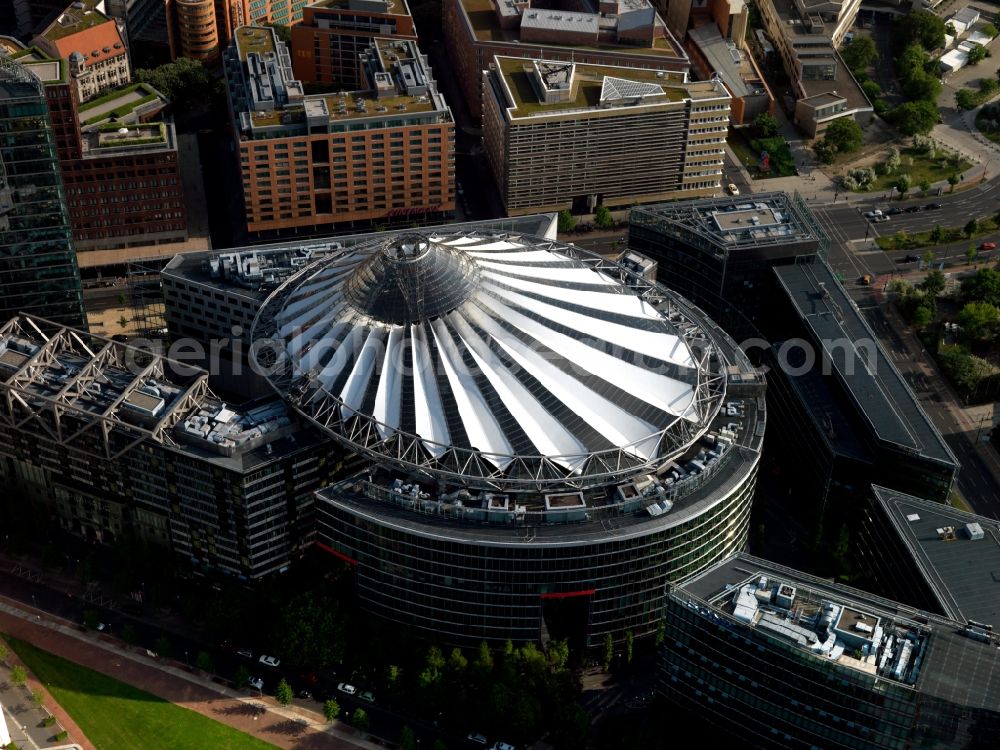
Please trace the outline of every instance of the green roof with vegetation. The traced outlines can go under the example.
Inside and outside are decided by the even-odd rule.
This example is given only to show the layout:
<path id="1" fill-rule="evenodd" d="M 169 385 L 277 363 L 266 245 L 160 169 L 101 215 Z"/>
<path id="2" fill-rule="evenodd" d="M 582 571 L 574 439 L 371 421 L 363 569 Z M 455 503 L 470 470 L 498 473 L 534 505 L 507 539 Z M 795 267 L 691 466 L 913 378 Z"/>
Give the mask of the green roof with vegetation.
<path id="1" fill-rule="evenodd" d="M 98 0 L 84 0 L 84 8 L 80 9 L 70 6 L 44 31 L 43 36 L 47 39 L 53 41 L 72 35 L 110 21 L 107 16 L 95 9 L 98 4 Z"/>
<path id="2" fill-rule="evenodd" d="M 240 60 L 245 61 L 250 53 L 256 53 L 263 55 L 268 52 L 276 52 L 273 30 L 269 28 L 250 26 L 246 26 L 236 29 L 235 36 Z"/>

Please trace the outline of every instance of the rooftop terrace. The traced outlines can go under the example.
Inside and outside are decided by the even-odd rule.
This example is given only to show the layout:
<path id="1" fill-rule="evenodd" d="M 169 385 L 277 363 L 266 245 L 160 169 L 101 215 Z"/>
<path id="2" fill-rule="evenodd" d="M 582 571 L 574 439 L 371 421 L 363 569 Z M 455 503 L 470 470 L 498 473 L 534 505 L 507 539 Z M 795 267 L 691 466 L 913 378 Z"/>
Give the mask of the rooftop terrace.
<path id="1" fill-rule="evenodd" d="M 411 15 L 405 0 L 313 0 L 307 3 L 308 7 L 351 10 L 398 15 Z"/>
<path id="2" fill-rule="evenodd" d="M 241 61 L 245 61 L 249 54 L 256 53 L 263 56 L 267 53 L 276 54 L 275 39 L 273 30 L 269 28 L 250 26 L 243 26 L 236 29 L 234 36 Z"/>
<path id="3" fill-rule="evenodd" d="M 536 61 L 497 55 L 495 62 L 514 105 L 511 117 L 526 117 L 577 110 L 633 106 L 655 106 L 667 103 L 720 95 L 710 83 L 682 84 L 670 81 L 663 71 L 617 66 L 593 65 Z M 540 99 L 538 90 L 532 80 L 537 66 L 564 67 L 572 70 L 569 95 L 558 101 L 545 101 Z"/>
<path id="4" fill-rule="evenodd" d="M 52 42 L 83 31 L 109 21 L 110 19 L 95 8 L 100 4 L 101 0 L 84 0 L 82 9 L 70 6 L 43 32 L 43 36 Z"/>
<path id="5" fill-rule="evenodd" d="M 460 0 L 464 9 L 475 37 L 481 41 L 510 42 L 520 42 L 518 29 L 502 29 L 496 16 L 494 0 Z M 659 55 L 687 59 L 687 54 L 667 31 L 667 36 L 655 38 L 651 47 L 621 44 L 605 43 L 590 46 L 562 44 L 558 42 L 523 42 L 528 46 L 561 48 L 613 52 L 624 55 Z"/>

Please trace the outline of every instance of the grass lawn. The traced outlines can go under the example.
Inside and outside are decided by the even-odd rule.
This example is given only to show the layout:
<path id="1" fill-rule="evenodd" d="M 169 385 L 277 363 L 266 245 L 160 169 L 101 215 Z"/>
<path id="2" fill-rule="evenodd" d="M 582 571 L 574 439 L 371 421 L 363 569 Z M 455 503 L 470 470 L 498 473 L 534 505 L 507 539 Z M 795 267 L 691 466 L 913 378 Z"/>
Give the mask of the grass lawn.
<path id="1" fill-rule="evenodd" d="M 68 712 L 99 750 L 194 750 L 202 747 L 217 750 L 273 750 L 274 746 L 121 682 L 63 659 L 19 640 L 7 638 L 12 648 L 46 687 L 58 703 Z"/>
<path id="2" fill-rule="evenodd" d="M 973 165 L 970 162 L 961 158 L 955 159 L 951 155 L 934 158 L 930 156 L 918 154 L 909 149 L 904 149 L 900 152 L 904 162 L 898 173 L 910 174 L 911 181 L 911 190 L 916 190 L 921 183 L 925 181 L 932 183 L 945 180 L 952 174 L 960 174 Z M 898 178 L 898 174 L 878 176 L 875 181 L 875 186 L 870 192 L 886 191 Z M 905 164 L 907 158 L 912 159 L 912 164 Z"/>
<path id="3" fill-rule="evenodd" d="M 755 179 L 792 176 L 797 174 L 793 158 L 787 145 L 781 136 L 764 139 L 751 138 L 740 131 L 736 131 L 729 139 L 729 145 L 737 156 Z M 770 159 L 770 170 L 767 174 L 759 172 L 760 154 L 765 150 L 769 153 Z"/>

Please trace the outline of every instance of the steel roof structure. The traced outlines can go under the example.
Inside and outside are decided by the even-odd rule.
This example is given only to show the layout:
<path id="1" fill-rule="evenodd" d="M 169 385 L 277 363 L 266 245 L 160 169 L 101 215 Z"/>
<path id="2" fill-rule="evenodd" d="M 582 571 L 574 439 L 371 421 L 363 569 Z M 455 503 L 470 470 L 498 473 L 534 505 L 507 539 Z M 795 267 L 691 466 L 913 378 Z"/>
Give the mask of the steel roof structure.
<path id="1" fill-rule="evenodd" d="M 405 234 L 361 244 L 316 261 L 285 281 L 264 303 L 252 329 L 257 361 L 269 369 L 271 385 L 292 405 L 347 446 L 383 465 L 465 485 L 532 491 L 552 485 L 596 486 L 647 471 L 684 450 L 704 433 L 725 396 L 727 362 L 715 344 L 713 324 L 680 297 L 612 261 L 559 242 L 512 233 L 466 232 Z"/>

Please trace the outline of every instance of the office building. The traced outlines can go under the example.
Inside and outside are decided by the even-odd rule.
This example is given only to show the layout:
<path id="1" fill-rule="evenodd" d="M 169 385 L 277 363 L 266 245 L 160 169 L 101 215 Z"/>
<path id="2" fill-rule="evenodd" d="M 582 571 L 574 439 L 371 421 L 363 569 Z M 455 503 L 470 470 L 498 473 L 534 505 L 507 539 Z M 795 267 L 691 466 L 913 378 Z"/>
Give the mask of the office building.
<path id="1" fill-rule="evenodd" d="M 92 0 L 81 3 L 73 3 L 32 40 L 33 44 L 53 59 L 67 60 L 69 64 L 69 77 L 76 90 L 79 101 L 84 102 L 96 97 L 104 91 L 128 84 L 131 79 L 131 70 L 126 46 L 116 21 L 103 14 L 97 7 L 101 4 Z"/>
<path id="2" fill-rule="evenodd" d="M 615 65 L 663 71 L 670 80 L 683 81 L 691 65 L 686 52 L 647 0 L 608 0 L 585 12 L 574 2 L 553 2 L 540 9 L 512 0 L 443 0 L 444 39 L 452 67 L 471 115 L 478 120 L 482 115 L 482 75 L 496 56 L 596 65 Z"/>
<path id="3" fill-rule="evenodd" d="M 303 19 L 304 8 L 316 0 L 252 0 L 249 4 L 249 24 L 260 24 L 275 23 L 285 26 L 292 27 Z"/>
<path id="4" fill-rule="evenodd" d="M 947 504 L 925 500 L 875 485 L 871 491 L 857 545 L 861 563 L 861 572 L 870 588 L 888 597 L 960 622 L 973 622 L 1000 630 L 1000 598 L 996 594 L 997 581 L 996 572 L 1000 570 L 1000 527 L 995 519 L 960 510 Z"/>
<path id="5" fill-rule="evenodd" d="M 48 59 L 32 48 L 14 57 L 44 82 L 78 263 L 81 268 L 128 263 L 136 247 L 170 245 L 188 240 L 187 214 L 180 172 L 176 131 L 169 117 L 153 121 L 169 103 L 146 83 L 122 89 L 116 97 L 90 106 L 78 103 L 77 90 L 66 77 L 67 62 Z M 110 122 L 111 111 L 117 112 L 115 122 Z"/>
<path id="6" fill-rule="evenodd" d="M 783 62 L 784 69 L 791 82 L 795 102 L 794 123 L 810 137 L 821 137 L 829 123 L 842 117 L 852 117 L 863 127 L 868 125 L 873 115 L 872 105 L 836 50 L 853 24 L 860 6 L 860 0 L 848 0 L 844 3 L 812 2 L 805 0 L 763 0 L 757 6 L 765 28 Z"/>
<path id="7" fill-rule="evenodd" d="M 688 31 L 685 47 L 690 56 L 692 67 L 699 79 L 706 80 L 717 77 L 731 94 L 731 121 L 734 126 L 749 125 L 762 113 L 774 114 L 775 99 L 752 55 L 742 42 L 724 37 L 715 23 L 707 23 Z"/>
<path id="8" fill-rule="evenodd" d="M 507 214 L 570 209 L 591 214 L 598 205 L 617 208 L 669 199 L 712 195 L 720 190 L 725 140 L 728 131 L 731 96 L 720 82 L 684 83 L 667 80 L 665 72 L 627 67 L 496 57 L 483 75 L 483 144 Z"/>
<path id="9" fill-rule="evenodd" d="M 672 587 L 666 599 L 664 644 L 660 659 L 660 691 L 677 709 L 729 731 L 742 746 L 765 749 L 856 748 L 867 750 L 914 748 L 985 749 L 993 746 L 1000 727 L 1000 640 L 988 630 L 929 613 L 739 553 Z"/>
<path id="10" fill-rule="evenodd" d="M 756 334 L 761 325 L 760 318 L 775 286 L 771 267 L 825 255 L 829 240 L 800 196 L 783 193 L 759 193 L 752 196 L 722 197 L 637 207 L 630 212 L 628 246 L 658 261 L 661 282 L 687 297 L 738 339 Z"/>
<path id="11" fill-rule="evenodd" d="M 312 541 L 314 492 L 336 476 L 340 459 L 335 447 L 295 419 L 282 403 L 273 398 L 239 407 L 229 406 L 211 393 L 205 372 L 154 354 L 27 316 L 18 316 L 0 327 L 0 476 L 15 498 L 41 503 L 63 530 L 93 542 L 109 543 L 126 534 L 166 547 L 184 562 L 252 579 L 283 570 Z"/>
<path id="12" fill-rule="evenodd" d="M 226 70 L 234 132 L 240 164 L 248 231 L 252 238 L 347 231 L 376 222 L 430 222 L 450 217 L 454 209 L 454 123 L 450 111 L 431 76 L 427 62 L 413 41 L 378 38 L 362 60 L 368 88 L 347 93 L 305 96 L 301 82 L 293 79 L 288 51 L 271 28 L 242 27 L 226 54 Z"/>
<path id="13" fill-rule="evenodd" d="M 0 58 L 0 130 L 4 135 L 0 151 L 0 315 L 10 316 L 22 311 L 45 316 L 66 325 L 85 327 L 80 277 L 75 257 L 66 200 L 61 179 L 55 137 L 50 121 L 45 87 L 32 72 L 8 58 Z M 51 76 L 66 76 L 62 63 L 53 60 L 49 65 Z"/>
<path id="14" fill-rule="evenodd" d="M 622 265 L 557 241 L 509 231 L 449 231 L 445 228 L 379 237 L 312 262 L 278 287 L 261 306 L 252 339 L 272 342 L 257 358 L 269 367 L 269 382 L 293 407 L 368 465 L 318 494 L 319 545 L 353 567 L 360 604 L 377 615 L 449 642 L 524 641 L 566 637 L 581 647 L 598 647 L 608 635 L 620 643 L 629 631 L 637 638 L 654 634 L 661 616 L 666 584 L 703 568 L 744 547 L 765 424 L 764 382 L 731 339 L 686 300 Z"/>
<path id="15" fill-rule="evenodd" d="M 303 19 L 291 29 L 292 66 L 295 78 L 306 84 L 351 89 L 368 86 L 361 63 L 362 54 L 374 44 L 375 38 L 394 38 L 416 40 L 416 33 L 406 0 L 320 0 L 303 8 Z"/>
<path id="16" fill-rule="evenodd" d="M 827 517 L 828 531 L 845 523 L 856 531 L 871 483 L 943 503 L 947 502 L 960 465 L 849 295 L 824 260 L 813 263 L 778 266 L 773 269 L 780 290 L 773 300 L 774 321 L 763 327 L 772 343 L 769 377 L 777 392 L 789 396 L 775 407 L 776 443 L 787 437 L 787 450 L 793 450 L 797 460 L 787 467 L 799 495 Z M 803 353 L 809 362 L 788 356 L 793 349 Z"/>

